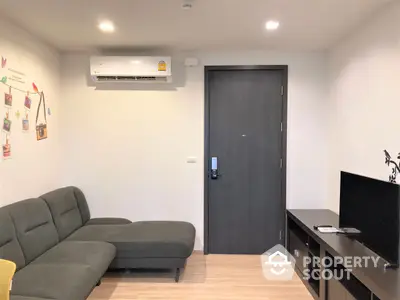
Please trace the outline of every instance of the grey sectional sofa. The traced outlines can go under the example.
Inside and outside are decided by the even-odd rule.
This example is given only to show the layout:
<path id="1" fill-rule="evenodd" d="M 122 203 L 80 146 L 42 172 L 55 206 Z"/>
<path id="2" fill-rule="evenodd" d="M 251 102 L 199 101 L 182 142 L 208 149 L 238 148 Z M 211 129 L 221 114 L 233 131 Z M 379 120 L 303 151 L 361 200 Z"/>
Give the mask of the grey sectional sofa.
<path id="1" fill-rule="evenodd" d="M 195 236 L 195 229 L 190 223 L 165 221 L 153 222 L 132 222 L 126 219 L 112 218 L 91 219 L 89 208 L 83 193 L 77 187 L 65 187 L 35 198 L 15 203 L 0 209 L 0 258 L 14 261 L 18 267 L 14 277 L 10 300 L 79 300 L 87 298 L 109 268 L 123 269 L 132 268 L 172 268 L 177 270 L 176 281 L 178 281 L 180 268 L 184 267 L 187 259 L 193 251 Z"/>

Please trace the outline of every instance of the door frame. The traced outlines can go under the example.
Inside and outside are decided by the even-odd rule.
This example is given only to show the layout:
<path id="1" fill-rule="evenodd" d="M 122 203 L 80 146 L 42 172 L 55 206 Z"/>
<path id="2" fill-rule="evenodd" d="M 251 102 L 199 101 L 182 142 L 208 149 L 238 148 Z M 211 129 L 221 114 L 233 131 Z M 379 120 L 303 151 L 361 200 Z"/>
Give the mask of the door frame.
<path id="1" fill-rule="evenodd" d="M 259 70 L 277 70 L 281 71 L 283 75 L 282 82 L 283 91 L 282 100 L 282 134 L 281 147 L 282 151 L 281 155 L 282 159 L 281 197 L 282 231 L 283 231 L 282 236 L 281 243 L 286 246 L 286 177 L 287 143 L 287 109 L 288 65 L 235 65 L 231 66 L 204 66 L 205 92 L 205 102 L 204 119 L 205 123 L 204 140 L 204 254 L 209 254 L 209 177 L 209 164 L 210 146 L 209 142 L 210 132 L 210 120 L 209 73 L 215 71 L 236 71 Z"/>

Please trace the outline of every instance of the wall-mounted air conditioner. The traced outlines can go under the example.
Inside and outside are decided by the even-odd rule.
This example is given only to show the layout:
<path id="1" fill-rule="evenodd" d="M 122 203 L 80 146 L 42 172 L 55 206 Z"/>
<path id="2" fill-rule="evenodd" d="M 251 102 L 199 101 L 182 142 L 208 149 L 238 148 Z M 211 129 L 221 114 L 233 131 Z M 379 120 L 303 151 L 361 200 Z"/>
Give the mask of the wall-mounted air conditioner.
<path id="1" fill-rule="evenodd" d="M 155 83 L 168 83 L 172 82 L 171 57 L 132 56 L 95 56 L 90 58 L 90 66 L 91 76 L 95 82 L 137 82 L 144 83 L 142 82 Z"/>

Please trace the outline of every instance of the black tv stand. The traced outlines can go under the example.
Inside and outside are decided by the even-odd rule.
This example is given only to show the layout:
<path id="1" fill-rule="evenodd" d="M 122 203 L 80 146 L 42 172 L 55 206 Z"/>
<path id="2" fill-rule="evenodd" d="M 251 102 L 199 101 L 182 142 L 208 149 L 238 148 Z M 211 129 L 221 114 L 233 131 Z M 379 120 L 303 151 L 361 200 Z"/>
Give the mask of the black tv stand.
<path id="1" fill-rule="evenodd" d="M 334 266 L 308 265 L 303 264 L 304 259 L 321 258 L 371 257 L 378 258 L 378 256 L 351 236 L 340 234 L 323 234 L 314 229 L 315 224 L 329 224 L 339 228 L 339 216 L 334 212 L 327 210 L 287 210 L 287 247 L 289 251 L 296 259 L 296 271 L 314 299 L 323 300 L 400 300 L 400 272 L 396 265 L 392 265 L 380 259 L 376 268 L 371 264 L 364 266 L 353 266 L 349 269 L 340 264 Z M 304 276 L 306 270 L 320 274 L 327 271 L 342 272 L 347 276 L 338 280 L 334 279 L 316 278 L 308 278 Z"/>

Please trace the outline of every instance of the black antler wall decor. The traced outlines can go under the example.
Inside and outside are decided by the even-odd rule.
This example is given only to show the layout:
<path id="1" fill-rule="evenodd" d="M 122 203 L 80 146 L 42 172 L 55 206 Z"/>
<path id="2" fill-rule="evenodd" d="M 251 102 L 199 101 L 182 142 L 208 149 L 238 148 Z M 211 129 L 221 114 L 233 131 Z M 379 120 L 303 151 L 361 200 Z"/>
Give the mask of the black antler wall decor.
<path id="1" fill-rule="evenodd" d="M 393 161 L 390 155 L 387 150 L 384 150 L 385 158 L 385 165 L 386 163 L 389 167 L 392 163 L 392 172 L 390 176 L 389 174 L 389 182 L 396 183 L 397 174 L 400 173 L 400 166 L 399 168 L 400 163 L 395 163 L 397 162 Z M 400 160 L 400 152 L 397 157 L 398 160 Z"/>

